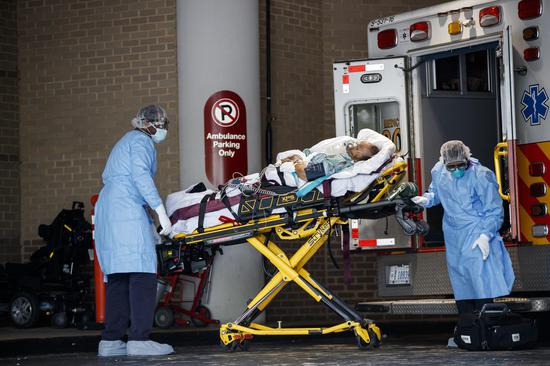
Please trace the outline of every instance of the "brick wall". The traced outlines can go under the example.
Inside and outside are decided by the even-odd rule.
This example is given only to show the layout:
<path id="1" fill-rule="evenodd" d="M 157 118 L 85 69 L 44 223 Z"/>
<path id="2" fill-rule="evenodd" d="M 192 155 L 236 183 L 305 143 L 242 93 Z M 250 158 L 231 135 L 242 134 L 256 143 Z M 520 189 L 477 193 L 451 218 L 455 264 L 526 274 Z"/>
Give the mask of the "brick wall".
<path id="1" fill-rule="evenodd" d="M 19 124 L 17 86 L 17 53 L 16 0 L 0 0 L 0 263 L 20 260 L 20 218 L 19 165 Z"/>
<path id="2" fill-rule="evenodd" d="M 38 246 L 42 244 L 37 234 L 37 226 L 41 223 L 50 223 L 60 209 L 70 207 L 73 200 L 84 201 L 89 212 L 89 198 L 102 187 L 100 176 L 110 149 L 123 133 L 131 129 L 130 120 L 142 105 L 157 103 L 165 107 L 172 121 L 177 122 L 177 84 L 175 0 L 107 0 L 101 1 L 23 0 L 18 2 L 21 139 L 21 205 L 23 220 L 21 231 L 25 258 Z M 179 157 L 177 123 L 171 123 L 168 139 L 158 146 L 158 161 L 157 186 L 161 194 L 165 195 L 179 187 Z"/>
<path id="3" fill-rule="evenodd" d="M 290 149 L 307 147 L 324 138 L 328 134 L 317 124 L 322 124 L 324 119 L 322 102 L 324 92 L 322 82 L 325 72 L 323 64 L 322 12 L 319 0 L 304 0 L 300 1 L 286 0 L 271 0 L 271 57 L 272 79 L 272 108 L 274 120 L 272 124 L 273 128 L 273 154 Z M 263 87 L 265 87 L 265 1 L 260 1 L 260 12 L 262 51 L 261 66 Z"/>

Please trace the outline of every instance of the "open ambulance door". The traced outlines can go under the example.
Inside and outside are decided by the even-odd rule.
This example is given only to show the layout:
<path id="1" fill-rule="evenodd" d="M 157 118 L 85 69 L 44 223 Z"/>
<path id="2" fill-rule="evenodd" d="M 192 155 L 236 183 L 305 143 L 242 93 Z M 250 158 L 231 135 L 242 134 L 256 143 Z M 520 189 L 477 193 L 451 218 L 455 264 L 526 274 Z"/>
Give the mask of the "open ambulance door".
<path id="1" fill-rule="evenodd" d="M 509 203 L 510 233 L 504 238 L 508 241 L 519 241 L 520 233 L 518 182 L 518 175 L 516 150 L 517 146 L 516 122 L 514 86 L 514 66 L 511 28 L 509 25 L 502 35 L 500 42 L 500 102 L 501 106 L 502 142 L 497 145 L 494 151 L 495 171 L 499 185 L 499 192 L 502 198 Z"/>
<path id="2" fill-rule="evenodd" d="M 360 129 L 368 128 L 376 131 L 384 135 L 394 142 L 397 148 L 397 153 L 405 157 L 409 152 L 409 130 L 407 94 L 407 73 L 403 71 L 408 64 L 408 59 L 404 57 L 394 57 L 382 59 L 370 59 L 338 62 L 333 65 L 336 134 L 341 135 L 357 136 Z M 376 220 L 350 220 L 350 249 L 382 249 L 407 248 L 411 247 L 411 238 L 405 235 L 393 216 Z"/>

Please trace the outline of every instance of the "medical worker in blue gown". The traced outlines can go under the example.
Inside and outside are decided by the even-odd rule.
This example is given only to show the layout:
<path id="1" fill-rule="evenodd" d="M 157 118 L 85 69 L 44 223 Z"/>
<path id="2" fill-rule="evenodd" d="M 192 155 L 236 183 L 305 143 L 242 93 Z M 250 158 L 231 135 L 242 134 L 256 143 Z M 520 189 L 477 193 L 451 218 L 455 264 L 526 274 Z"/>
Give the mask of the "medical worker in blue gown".
<path id="1" fill-rule="evenodd" d="M 498 232 L 503 222 L 503 207 L 494 173 L 480 164 L 478 160 L 471 157 L 469 148 L 461 141 L 453 140 L 442 145 L 440 161 L 434 166 L 431 172 L 432 180 L 427 193 L 413 198 L 414 202 L 426 208 L 441 204 L 444 210 L 443 227 L 448 271 L 459 314 L 480 310 L 484 304 L 492 302 L 494 297 L 509 295 L 514 281 L 514 275 L 509 255 Z"/>
<path id="2" fill-rule="evenodd" d="M 160 106 L 151 105 L 142 108 L 131 122 L 134 129 L 126 133 L 114 146 L 108 158 L 102 177 L 104 186 L 100 193 L 96 207 L 95 236 L 97 254 L 100 266 L 107 279 L 106 288 L 105 326 L 98 350 L 98 356 L 141 356 L 169 354 L 175 352 L 170 345 L 157 343 L 149 339 L 156 305 L 156 276 L 157 264 L 154 227 L 147 211 L 147 206 L 155 210 L 162 228 L 161 235 L 168 235 L 171 231 L 171 224 L 162 201 L 153 180 L 157 169 L 155 144 L 162 142 L 167 134 L 168 120 L 165 112 Z M 128 329 L 128 343 L 122 341 Z"/>

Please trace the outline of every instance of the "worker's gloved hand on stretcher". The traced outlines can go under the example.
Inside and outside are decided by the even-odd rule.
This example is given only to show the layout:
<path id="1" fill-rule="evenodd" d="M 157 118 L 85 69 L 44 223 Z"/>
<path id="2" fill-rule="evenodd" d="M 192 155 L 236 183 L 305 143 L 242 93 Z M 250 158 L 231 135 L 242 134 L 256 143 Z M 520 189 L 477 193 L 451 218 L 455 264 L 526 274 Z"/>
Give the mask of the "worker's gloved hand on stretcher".
<path id="1" fill-rule="evenodd" d="M 172 230 L 172 225 L 170 220 L 166 212 L 165 208 L 163 204 L 162 204 L 155 208 L 155 210 L 158 216 L 159 222 L 160 225 L 162 229 L 159 233 L 161 235 L 166 235 L 164 236 L 171 234 Z"/>
<path id="2" fill-rule="evenodd" d="M 413 202 L 417 205 L 424 207 L 428 204 L 429 200 L 427 197 L 421 196 L 411 197 L 412 202 Z"/>

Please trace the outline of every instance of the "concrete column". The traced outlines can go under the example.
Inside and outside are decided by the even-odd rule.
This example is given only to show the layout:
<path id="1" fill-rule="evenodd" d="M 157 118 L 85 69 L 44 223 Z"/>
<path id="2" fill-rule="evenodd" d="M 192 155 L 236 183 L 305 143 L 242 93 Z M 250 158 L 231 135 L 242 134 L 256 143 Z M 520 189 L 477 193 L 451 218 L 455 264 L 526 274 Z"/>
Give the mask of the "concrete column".
<path id="1" fill-rule="evenodd" d="M 177 0 L 178 67 L 179 99 L 180 162 L 181 189 L 200 181 L 215 187 L 229 177 L 234 170 L 244 175 L 261 170 L 261 139 L 259 45 L 259 12 L 257 0 Z M 247 243 L 224 248 L 224 255 L 215 257 L 210 288 L 204 302 L 211 311 L 213 316 L 223 322 L 232 321 L 245 309 L 246 303 L 264 284 L 260 255 Z M 246 142 L 241 138 L 246 134 Z M 226 133 L 240 136 L 232 137 Z"/>

